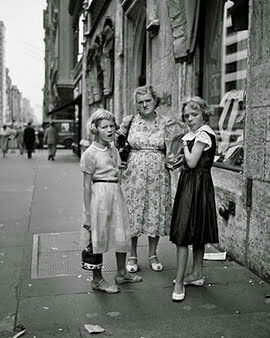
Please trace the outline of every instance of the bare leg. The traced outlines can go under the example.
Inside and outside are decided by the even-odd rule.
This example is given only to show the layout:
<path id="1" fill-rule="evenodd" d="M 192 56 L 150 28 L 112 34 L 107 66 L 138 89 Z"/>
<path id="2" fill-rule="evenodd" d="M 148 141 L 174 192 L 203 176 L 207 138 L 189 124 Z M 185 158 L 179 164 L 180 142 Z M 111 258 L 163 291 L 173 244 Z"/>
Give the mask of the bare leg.
<path id="1" fill-rule="evenodd" d="M 203 259 L 205 248 L 204 246 L 194 246 L 193 244 L 193 264 L 191 273 L 186 276 L 185 281 L 188 282 L 194 281 L 199 279 L 203 278 Z"/>
<path id="2" fill-rule="evenodd" d="M 183 293 L 184 281 L 184 276 L 186 268 L 188 257 L 188 247 L 186 246 L 177 246 L 177 271 L 175 284 L 174 288 L 174 292 L 179 294 L 182 293 Z"/>
<path id="3" fill-rule="evenodd" d="M 97 269 L 93 270 L 93 280 L 94 282 L 98 282 L 103 279 L 102 270 L 100 269 Z"/>
<path id="4" fill-rule="evenodd" d="M 126 260 L 126 253 L 122 253 L 116 252 L 117 271 L 117 275 L 122 276 L 124 276 L 126 273 L 126 266 L 125 268 Z"/>
<path id="5" fill-rule="evenodd" d="M 157 256 L 157 247 L 159 240 L 159 236 L 153 237 L 148 236 L 149 246 L 149 260 L 152 270 L 157 271 L 161 271 L 163 270 L 163 266 L 159 261 L 158 257 Z"/>
<path id="6" fill-rule="evenodd" d="M 131 240 L 131 248 L 130 255 L 128 260 L 127 267 L 128 272 L 132 272 L 133 273 L 137 272 L 139 269 L 138 263 L 137 260 L 137 246 L 138 238 L 136 237 L 132 237 Z"/>
<path id="7" fill-rule="evenodd" d="M 157 247 L 159 240 L 160 237 L 158 236 L 154 237 L 148 236 L 149 248 L 149 257 L 156 255 Z"/>
<path id="8" fill-rule="evenodd" d="M 198 247 L 197 245 L 197 247 L 193 245 L 193 263 L 192 274 L 197 276 L 201 278 L 203 275 L 203 259 L 205 248 L 204 246 Z"/>
<path id="9" fill-rule="evenodd" d="M 137 257 L 137 247 L 138 237 L 132 237 L 131 240 L 131 247 L 130 256 L 133 257 Z"/>
<path id="10" fill-rule="evenodd" d="M 117 269 L 117 273 L 115 277 L 115 281 L 117 284 L 128 283 L 140 282 L 144 279 L 142 277 L 135 274 L 131 274 L 128 272 L 127 271 L 125 266 L 126 260 L 126 253 L 122 253 L 116 252 Z"/>

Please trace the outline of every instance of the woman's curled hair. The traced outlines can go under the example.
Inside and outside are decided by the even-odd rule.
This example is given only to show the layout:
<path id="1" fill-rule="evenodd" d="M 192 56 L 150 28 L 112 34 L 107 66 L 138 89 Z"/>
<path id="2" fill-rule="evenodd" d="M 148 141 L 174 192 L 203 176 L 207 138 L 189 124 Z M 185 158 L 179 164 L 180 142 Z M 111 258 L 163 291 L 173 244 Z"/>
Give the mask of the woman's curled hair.
<path id="1" fill-rule="evenodd" d="M 155 106 L 156 108 L 159 104 L 159 102 L 160 100 L 157 94 L 154 90 L 152 86 L 150 85 L 144 85 L 146 86 L 141 86 L 136 88 L 134 92 L 134 103 L 136 107 L 137 101 L 137 96 L 146 95 L 146 94 L 150 94 L 156 103 Z"/>

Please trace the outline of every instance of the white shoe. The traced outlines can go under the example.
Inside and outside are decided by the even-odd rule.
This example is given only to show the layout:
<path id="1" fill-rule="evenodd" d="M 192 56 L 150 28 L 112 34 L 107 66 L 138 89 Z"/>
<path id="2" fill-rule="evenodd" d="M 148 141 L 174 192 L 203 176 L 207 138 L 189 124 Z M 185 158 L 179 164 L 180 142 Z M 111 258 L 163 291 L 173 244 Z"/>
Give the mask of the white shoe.
<path id="1" fill-rule="evenodd" d="M 131 273 L 136 273 L 139 269 L 139 265 L 138 267 L 137 261 L 137 257 L 129 257 L 126 267 L 126 270 Z M 131 260 L 135 260 L 136 262 L 136 263 L 129 264 L 130 259 Z"/>
<path id="2" fill-rule="evenodd" d="M 163 265 L 159 262 L 157 263 L 153 262 L 152 264 L 151 259 L 156 258 L 157 258 L 157 255 L 152 255 L 154 256 L 149 257 L 149 261 L 151 269 L 154 271 L 158 272 L 163 270 Z"/>
<path id="3" fill-rule="evenodd" d="M 183 287 L 183 293 L 178 294 L 178 293 L 173 292 L 172 296 L 172 300 L 176 302 L 179 302 L 184 300 L 185 298 L 185 287 Z"/>

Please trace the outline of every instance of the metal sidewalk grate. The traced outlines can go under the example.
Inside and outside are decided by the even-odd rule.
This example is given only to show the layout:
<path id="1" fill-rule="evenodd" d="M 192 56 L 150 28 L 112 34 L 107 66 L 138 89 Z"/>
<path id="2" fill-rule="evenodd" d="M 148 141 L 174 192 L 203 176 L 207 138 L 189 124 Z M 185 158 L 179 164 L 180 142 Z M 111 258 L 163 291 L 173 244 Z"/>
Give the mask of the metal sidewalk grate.
<path id="1" fill-rule="evenodd" d="M 33 241 L 32 267 L 31 272 L 31 278 L 47 278 L 61 276 L 77 275 L 90 274 L 81 268 L 81 251 L 79 248 L 79 242 L 80 232 L 67 232 L 65 233 L 57 233 L 35 234 Z M 166 269 L 175 269 L 175 246 L 167 240 L 169 238 L 161 238 L 158 248 L 159 257 Z M 144 270 L 150 269 L 148 259 L 148 248 L 147 237 L 145 236 L 139 238 L 138 247 L 138 260 L 140 267 Z M 116 262 L 115 255 L 109 252 L 104 255 L 104 263 L 103 270 L 107 272 L 116 270 Z"/>

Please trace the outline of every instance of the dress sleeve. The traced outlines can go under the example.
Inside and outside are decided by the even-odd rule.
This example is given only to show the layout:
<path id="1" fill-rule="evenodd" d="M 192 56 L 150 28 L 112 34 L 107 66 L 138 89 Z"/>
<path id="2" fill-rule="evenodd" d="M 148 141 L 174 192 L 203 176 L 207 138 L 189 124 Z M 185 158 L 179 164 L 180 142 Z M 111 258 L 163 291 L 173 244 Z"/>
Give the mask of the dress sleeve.
<path id="1" fill-rule="evenodd" d="M 96 167 L 94 155 L 90 153 L 87 151 L 85 151 L 82 156 L 80 162 L 80 166 L 83 173 L 86 173 L 92 175 L 95 171 Z"/>
<path id="2" fill-rule="evenodd" d="M 132 119 L 134 115 L 127 115 L 123 120 L 120 126 L 120 127 L 117 131 L 117 133 L 122 135 L 125 136 L 126 136 L 127 132 L 128 131 L 131 120 Z"/>
<path id="3" fill-rule="evenodd" d="M 187 125 L 183 122 L 175 120 L 168 120 L 165 125 L 165 135 L 166 157 L 166 164 L 167 168 L 172 170 L 177 168 L 181 166 L 183 158 L 183 143 L 182 138 L 188 131 Z"/>
<path id="4" fill-rule="evenodd" d="M 196 136 L 195 141 L 194 143 L 198 142 L 202 142 L 202 143 L 206 144 L 206 148 L 205 146 L 204 151 L 208 150 L 211 147 L 212 143 L 210 136 L 204 131 L 200 131 L 198 135 Z"/>

